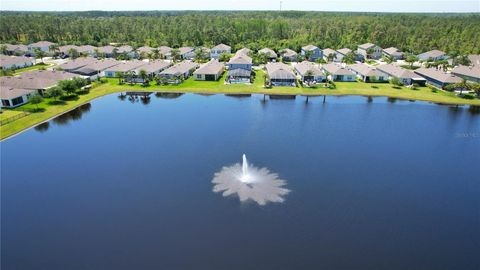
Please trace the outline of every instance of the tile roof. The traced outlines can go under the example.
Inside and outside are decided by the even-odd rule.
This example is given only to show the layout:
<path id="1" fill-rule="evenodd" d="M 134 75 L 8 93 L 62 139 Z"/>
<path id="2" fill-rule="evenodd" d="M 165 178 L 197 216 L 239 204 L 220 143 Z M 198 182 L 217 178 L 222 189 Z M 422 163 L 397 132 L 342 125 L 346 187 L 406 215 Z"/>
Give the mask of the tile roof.
<path id="1" fill-rule="evenodd" d="M 304 46 L 301 48 L 305 51 L 312 51 L 318 49 L 318 47 L 310 44 L 305 46 Z"/>
<path id="2" fill-rule="evenodd" d="M 298 53 L 293 50 L 289 49 L 290 48 L 287 48 L 283 49 L 281 53 L 282 57 L 294 57 L 298 55 Z"/>
<path id="3" fill-rule="evenodd" d="M 59 65 L 58 68 L 62 70 L 74 70 L 95 62 L 98 61 L 96 58 L 90 57 L 82 57 L 74 59 L 73 59 Z"/>
<path id="4" fill-rule="evenodd" d="M 179 63 L 178 63 L 171 67 L 170 67 L 159 74 L 170 75 L 180 75 L 185 73 L 199 66 L 195 63 L 190 61 L 183 61 Z"/>
<path id="5" fill-rule="evenodd" d="M 362 49 L 367 50 L 376 46 L 375 44 L 371 43 L 364 43 L 366 44 L 362 44 L 358 46 L 358 47 Z"/>
<path id="6" fill-rule="evenodd" d="M 147 64 L 149 63 L 147 62 L 146 62 L 138 60 L 130 60 L 132 61 L 120 62 L 119 64 L 106 68 L 105 71 L 122 72 L 127 72 L 138 68 Z"/>
<path id="7" fill-rule="evenodd" d="M 252 58 L 244 54 L 238 54 L 238 52 L 235 56 L 230 59 L 228 63 L 231 64 L 252 64 Z"/>
<path id="8" fill-rule="evenodd" d="M 358 64 L 353 64 L 348 66 L 349 69 L 363 76 L 375 76 L 377 77 L 387 75 L 373 67 L 367 65 L 363 63 L 356 63 Z"/>
<path id="9" fill-rule="evenodd" d="M 40 41 L 38 42 L 37 42 L 29 44 L 30 47 L 48 47 L 55 44 L 56 43 L 54 43 L 47 41 Z"/>
<path id="10" fill-rule="evenodd" d="M 172 65 L 171 63 L 166 61 L 160 60 L 154 60 L 156 61 L 152 61 L 145 65 L 141 66 L 135 70 L 137 71 L 141 70 L 145 70 L 147 73 L 151 73 L 156 72 L 160 70 L 162 70 Z"/>
<path id="11" fill-rule="evenodd" d="M 275 58 L 277 57 L 277 54 L 272 49 L 268 48 L 264 48 L 258 51 L 259 55 L 260 53 L 265 54 L 270 57 Z"/>
<path id="12" fill-rule="evenodd" d="M 226 51 L 231 50 L 231 47 L 222 43 L 223 44 L 218 44 L 218 45 L 212 48 L 212 50 L 222 50 Z"/>
<path id="13" fill-rule="evenodd" d="M 11 99 L 26 95 L 32 93 L 33 93 L 37 90 L 28 89 L 16 88 L 5 86 L 0 86 L 0 98 L 3 99 Z"/>
<path id="14" fill-rule="evenodd" d="M 352 52 L 352 50 L 348 48 L 344 48 L 337 50 L 337 52 L 345 56 L 346 55 Z"/>
<path id="15" fill-rule="evenodd" d="M 408 78 L 412 79 L 415 78 L 419 78 L 420 76 L 416 74 L 412 71 L 392 64 L 386 64 L 384 65 L 377 66 L 377 69 L 389 75 L 400 78 Z"/>

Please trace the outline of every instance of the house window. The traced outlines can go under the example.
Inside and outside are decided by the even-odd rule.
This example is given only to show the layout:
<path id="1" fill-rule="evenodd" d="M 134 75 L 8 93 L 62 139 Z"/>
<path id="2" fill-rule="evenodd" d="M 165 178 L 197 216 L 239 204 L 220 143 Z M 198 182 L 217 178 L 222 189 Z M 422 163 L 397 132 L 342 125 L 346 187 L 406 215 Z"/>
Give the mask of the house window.
<path id="1" fill-rule="evenodd" d="M 202 77 L 202 75 L 200 74 L 195 75 L 197 76 L 197 79 L 201 79 Z"/>
<path id="2" fill-rule="evenodd" d="M 8 107 L 10 107 L 10 101 L 8 100 L 2 100 L 2 105 Z"/>
<path id="3" fill-rule="evenodd" d="M 23 102 L 23 98 L 21 96 L 13 99 L 12 100 L 12 105 L 14 106 L 20 104 L 24 103 Z"/>

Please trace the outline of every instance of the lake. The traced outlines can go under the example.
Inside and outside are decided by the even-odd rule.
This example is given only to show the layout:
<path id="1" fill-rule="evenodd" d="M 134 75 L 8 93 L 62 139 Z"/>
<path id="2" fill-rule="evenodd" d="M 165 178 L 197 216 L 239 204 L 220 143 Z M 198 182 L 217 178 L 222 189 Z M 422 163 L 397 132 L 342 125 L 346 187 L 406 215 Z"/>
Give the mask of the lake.
<path id="1" fill-rule="evenodd" d="M 480 269 L 480 182 L 478 161 L 480 148 L 480 114 L 478 109 L 381 98 L 351 97 L 324 97 L 287 99 L 264 99 L 263 95 L 244 97 L 193 94 L 152 96 L 149 100 L 106 96 L 1 143 L 1 269 L 328 269 Z M 214 174 L 226 166 L 241 162 L 244 152 L 253 166 L 265 167 L 287 181 L 284 202 L 271 202 L 263 206 L 251 200 L 241 202 L 235 194 L 225 197 L 212 191 Z"/>

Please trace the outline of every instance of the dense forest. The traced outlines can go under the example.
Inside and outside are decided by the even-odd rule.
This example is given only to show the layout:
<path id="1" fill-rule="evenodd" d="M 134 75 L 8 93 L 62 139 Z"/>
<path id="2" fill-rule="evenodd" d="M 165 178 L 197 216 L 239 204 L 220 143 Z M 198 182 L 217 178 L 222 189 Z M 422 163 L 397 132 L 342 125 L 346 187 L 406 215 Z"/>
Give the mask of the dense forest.
<path id="1" fill-rule="evenodd" d="M 281 12 L 269 11 L 206 11 L 164 12 L 160 11 L 142 12 L 104 12 L 100 11 L 82 12 L 15 12 L 1 11 L 0 16 L 0 42 L 5 43 L 27 43 L 42 40 L 47 40 L 64 44 L 80 44 L 102 45 L 112 42 L 129 44 L 135 46 L 147 45 L 152 46 L 166 45 L 175 47 L 184 45 L 195 46 L 210 46 L 220 43 L 229 44 L 235 49 L 245 46 L 254 49 L 269 47 L 277 50 L 287 47 L 297 50 L 302 46 L 311 43 L 323 48 L 337 48 L 348 47 L 354 49 L 358 44 L 373 42 L 384 48 L 394 46 L 406 51 L 418 53 L 433 49 L 439 49 L 448 52 L 457 51 L 461 53 L 480 53 L 480 14 L 406 14 L 312 12 L 290 11 Z"/>

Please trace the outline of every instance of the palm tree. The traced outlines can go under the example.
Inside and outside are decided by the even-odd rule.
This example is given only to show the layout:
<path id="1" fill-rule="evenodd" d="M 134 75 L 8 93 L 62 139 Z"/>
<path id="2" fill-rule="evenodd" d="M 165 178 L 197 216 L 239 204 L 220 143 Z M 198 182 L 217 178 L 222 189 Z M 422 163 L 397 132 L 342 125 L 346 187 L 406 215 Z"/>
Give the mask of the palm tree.
<path id="1" fill-rule="evenodd" d="M 41 59 L 41 63 L 44 64 L 43 59 L 45 57 L 46 53 L 42 50 L 38 48 L 34 48 L 34 52 L 35 56 Z"/>
<path id="2" fill-rule="evenodd" d="M 151 59 L 158 59 L 160 57 L 159 50 L 158 48 L 154 48 L 152 51 L 152 55 Z"/>
<path id="3" fill-rule="evenodd" d="M 205 53 L 203 49 L 204 48 L 200 48 L 195 51 L 195 61 L 201 61 L 205 59 L 206 57 L 205 58 Z"/>
<path id="4" fill-rule="evenodd" d="M 334 61 L 332 60 L 336 59 L 337 55 L 336 57 L 336 53 L 331 53 L 327 55 L 327 58 L 329 62 Z"/>
<path id="5" fill-rule="evenodd" d="M 413 55 L 411 55 L 407 57 L 405 61 L 406 62 L 410 64 L 410 69 L 413 69 L 413 65 L 417 60 L 418 62 L 418 60 L 417 56 Z"/>
<path id="6" fill-rule="evenodd" d="M 393 62 L 394 62 L 394 58 L 393 57 L 389 55 L 385 55 L 383 58 L 383 62 L 384 61 L 389 64 Z"/>
<path id="7" fill-rule="evenodd" d="M 57 55 L 57 52 L 59 52 L 59 46 L 57 44 L 53 44 L 49 46 L 49 50 L 52 54 L 55 59 Z"/>
<path id="8" fill-rule="evenodd" d="M 74 48 L 70 48 L 67 52 L 69 56 L 73 59 L 76 59 L 78 56 L 78 51 Z"/>
<path id="9" fill-rule="evenodd" d="M 311 51 L 306 51 L 305 54 L 305 59 L 308 61 L 310 61 L 311 56 L 312 58 L 313 52 Z"/>
<path id="10" fill-rule="evenodd" d="M 355 63 L 355 54 L 353 52 L 349 52 L 346 56 L 342 58 L 342 62 L 347 64 L 351 64 Z"/>
<path id="11" fill-rule="evenodd" d="M 148 77 L 149 79 L 147 72 L 143 69 L 142 68 L 139 72 L 139 77 L 142 78 L 142 79 L 144 83 L 148 82 Z"/>
<path id="12" fill-rule="evenodd" d="M 176 61 L 178 60 L 180 56 L 179 51 L 178 49 L 172 49 L 171 54 L 171 56 L 174 62 L 178 62 Z"/>
<path id="13" fill-rule="evenodd" d="M 3 44 L 1 45 L 0 46 L 0 51 L 1 53 L 6 55 L 7 53 L 7 45 Z"/>
<path id="14" fill-rule="evenodd" d="M 94 51 L 94 55 L 98 58 L 99 58 L 101 54 L 98 48 L 95 48 Z"/>

